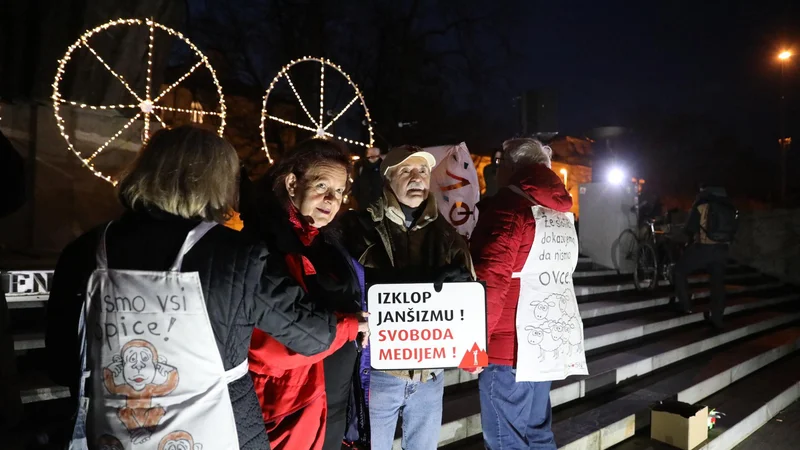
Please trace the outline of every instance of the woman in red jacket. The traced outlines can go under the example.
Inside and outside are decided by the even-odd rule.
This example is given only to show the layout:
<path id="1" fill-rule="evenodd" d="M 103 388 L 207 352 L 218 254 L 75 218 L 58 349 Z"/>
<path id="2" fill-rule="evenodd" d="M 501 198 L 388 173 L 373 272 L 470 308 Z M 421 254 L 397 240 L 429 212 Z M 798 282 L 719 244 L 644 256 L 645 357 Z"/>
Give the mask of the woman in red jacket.
<path id="1" fill-rule="evenodd" d="M 255 192 L 242 191 L 244 231 L 254 233 L 266 241 L 271 251 L 283 254 L 292 276 L 307 291 L 325 294 L 316 298 L 327 298 L 326 304 L 318 304 L 317 308 L 335 311 L 340 316 L 335 339 L 328 351 L 307 358 L 288 349 L 272 337 L 257 330 L 253 335 L 249 354 L 251 375 L 261 404 L 264 421 L 273 450 L 320 450 L 325 447 L 340 449 L 345 429 L 329 430 L 326 440 L 326 423 L 344 423 L 343 419 L 328 417 L 328 397 L 347 400 L 357 354 L 356 339 L 359 332 L 365 342 L 369 331 L 360 307 L 360 289 L 352 262 L 340 249 L 335 235 L 329 230 L 322 230 L 338 214 L 348 183 L 349 158 L 346 151 L 333 142 L 313 139 L 297 146 L 254 188 Z M 327 358 L 336 359 L 336 366 L 342 370 L 328 371 L 331 386 L 348 387 L 348 392 L 327 392 L 323 360 Z M 341 408 L 329 408 L 337 412 Z"/>

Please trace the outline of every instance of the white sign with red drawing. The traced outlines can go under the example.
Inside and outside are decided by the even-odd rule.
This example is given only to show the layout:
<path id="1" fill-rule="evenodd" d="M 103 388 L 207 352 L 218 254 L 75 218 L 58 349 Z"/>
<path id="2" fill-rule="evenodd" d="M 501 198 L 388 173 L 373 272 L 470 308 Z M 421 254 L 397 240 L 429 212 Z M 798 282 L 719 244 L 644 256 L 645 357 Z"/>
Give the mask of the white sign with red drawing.
<path id="1" fill-rule="evenodd" d="M 368 291 L 369 326 L 371 331 L 370 344 L 371 365 L 374 369 L 383 370 L 451 368 L 473 368 L 488 366 L 488 356 L 486 352 L 486 293 L 484 285 L 478 282 L 444 283 L 440 292 L 436 292 L 432 283 L 402 284 L 381 284 L 371 286 Z"/>

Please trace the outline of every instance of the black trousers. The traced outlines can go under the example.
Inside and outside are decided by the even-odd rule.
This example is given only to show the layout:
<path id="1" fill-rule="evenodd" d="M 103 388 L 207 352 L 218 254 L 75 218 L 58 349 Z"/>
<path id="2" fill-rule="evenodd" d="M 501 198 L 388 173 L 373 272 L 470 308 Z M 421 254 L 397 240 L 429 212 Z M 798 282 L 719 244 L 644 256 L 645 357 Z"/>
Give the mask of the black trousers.
<path id="1" fill-rule="evenodd" d="M 718 325 L 722 324 L 725 305 L 725 272 L 728 255 L 728 244 L 692 244 L 686 248 L 681 258 L 675 267 L 674 272 L 675 293 L 682 308 L 686 310 L 691 309 L 692 304 L 689 291 L 688 277 L 692 272 L 704 269 L 710 274 L 711 297 L 710 310 L 712 321 Z"/>
<path id="2" fill-rule="evenodd" d="M 323 450 L 341 450 L 347 422 L 347 411 L 358 352 L 354 342 L 347 342 L 343 347 L 324 359 L 325 385 L 328 409 L 327 414 L 327 423 Z"/>

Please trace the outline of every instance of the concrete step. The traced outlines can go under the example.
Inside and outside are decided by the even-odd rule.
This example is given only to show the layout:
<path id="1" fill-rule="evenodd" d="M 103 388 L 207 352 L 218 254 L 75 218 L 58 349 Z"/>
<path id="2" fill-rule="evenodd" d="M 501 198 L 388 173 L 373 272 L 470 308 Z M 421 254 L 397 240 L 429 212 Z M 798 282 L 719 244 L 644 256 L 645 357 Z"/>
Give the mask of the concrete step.
<path id="1" fill-rule="evenodd" d="M 620 275 L 616 270 L 606 269 L 598 269 L 600 270 L 577 271 L 573 273 L 573 279 L 592 278 L 596 277 L 613 276 Z"/>
<path id="2" fill-rule="evenodd" d="M 699 353 L 769 330 L 800 320 L 800 313 L 794 305 L 780 305 L 766 311 L 758 311 L 730 318 L 723 332 L 715 332 L 703 324 L 693 324 L 664 336 L 638 339 L 632 346 L 597 355 L 591 355 L 587 360 L 590 375 L 585 377 L 573 377 L 552 384 L 551 402 L 554 407 L 611 389 L 631 378 L 643 376 L 691 357 Z M 445 393 L 443 422 L 440 434 L 440 447 L 481 433 L 477 386 L 473 382 L 455 386 Z M 399 448 L 400 440 L 396 438 L 394 447 Z"/>
<path id="3" fill-rule="evenodd" d="M 42 370 L 29 369 L 24 371 L 20 377 L 20 381 L 21 399 L 24 404 L 30 404 L 65 398 L 69 398 L 69 390 L 65 387 L 55 385 Z"/>
<path id="4" fill-rule="evenodd" d="M 18 352 L 45 348 L 45 337 L 44 333 L 22 333 L 13 335 L 14 346 L 14 350 Z"/>
<path id="5" fill-rule="evenodd" d="M 600 268 L 596 268 L 588 271 L 577 271 L 573 273 L 573 279 L 579 279 L 575 283 L 579 285 L 599 285 L 623 283 L 631 281 L 634 275 L 630 274 L 621 274 L 614 270 Z M 731 264 L 726 267 L 726 275 L 741 275 L 748 274 L 755 275 L 760 273 L 754 269 L 744 266 Z"/>
<path id="6" fill-rule="evenodd" d="M 660 310 L 644 312 L 634 318 L 614 321 L 592 326 L 585 326 L 584 335 L 586 352 L 612 345 L 617 345 L 626 341 L 704 321 L 703 312 L 708 310 L 708 304 L 695 304 L 694 313 L 690 315 L 680 315 L 670 310 Z M 800 300 L 800 294 L 786 294 L 789 290 L 785 289 L 777 291 L 765 291 L 763 296 L 757 293 L 745 293 L 729 297 L 726 302 L 725 316 L 732 315 L 744 311 L 768 307 L 782 303 Z M 451 386 L 476 380 L 477 376 L 458 369 L 447 369 L 445 373 L 445 386 Z"/>
<path id="7" fill-rule="evenodd" d="M 624 291 L 635 290 L 635 284 L 631 276 L 623 275 L 600 278 L 586 278 L 575 280 L 575 292 L 576 296 L 585 296 L 590 295 Z M 740 280 L 754 279 L 764 277 L 757 272 L 745 272 L 745 273 L 726 274 L 726 282 L 734 282 Z M 690 276 L 688 280 L 690 284 L 694 284 L 707 283 L 709 279 L 708 275 L 701 274 Z M 672 284 L 662 279 L 657 285 L 665 287 Z"/>
<path id="8" fill-rule="evenodd" d="M 800 427 L 800 400 L 795 402 L 775 416 L 766 424 L 735 447 L 733 450 L 761 450 L 765 449 L 774 450 L 796 450 L 798 446 L 797 440 Z"/>
<path id="9" fill-rule="evenodd" d="M 660 311 L 647 314 L 638 318 L 612 322 L 607 324 L 585 328 L 586 351 L 590 351 L 629 340 L 698 322 L 703 320 L 702 312 L 708 309 L 706 305 L 697 305 L 694 314 L 679 316 L 670 311 Z M 725 311 L 727 316 L 744 310 L 760 308 L 798 299 L 800 295 L 794 294 L 770 298 L 751 296 L 730 298 Z M 15 351 L 25 351 L 44 348 L 44 333 L 36 334 L 21 334 L 15 335 Z M 46 400 L 63 397 L 63 390 L 59 387 L 53 386 L 51 390 L 46 384 L 24 395 L 32 401 L 37 399 Z M 445 386 L 451 386 L 477 380 L 477 376 L 458 369 L 447 369 L 445 373 Z"/>
<path id="10" fill-rule="evenodd" d="M 553 429 L 560 450 L 604 450 L 634 436 L 635 431 L 649 425 L 650 407 L 659 401 L 676 398 L 687 403 L 696 403 L 769 364 L 800 350 L 800 326 L 792 326 L 734 343 L 696 356 L 671 368 L 644 378 L 622 388 L 611 398 L 602 397 L 595 400 L 588 410 L 578 411 L 573 408 L 562 409 L 555 414 Z"/>
<path id="11" fill-rule="evenodd" d="M 669 304 L 674 294 L 674 290 L 663 290 L 652 292 L 637 292 L 633 291 L 609 294 L 602 294 L 591 296 L 578 297 L 579 306 L 581 318 L 584 320 L 662 306 Z M 783 287 L 784 283 L 772 281 L 759 283 L 740 283 L 726 285 L 726 291 L 727 295 L 764 291 Z M 701 299 L 710 297 L 710 291 L 707 287 L 693 286 L 691 290 L 693 299 Z"/>
<path id="12" fill-rule="evenodd" d="M 800 354 L 795 353 L 763 368 L 741 379 L 713 395 L 699 402 L 727 415 L 717 420 L 715 428 L 709 431 L 709 439 L 694 450 L 728 450 L 733 448 L 769 421 L 774 416 L 800 398 Z M 674 448 L 649 439 L 649 428 L 645 428 L 633 437 L 618 445 L 610 448 L 614 450 L 665 450 Z M 795 432 L 795 444 L 793 448 L 797 448 L 796 440 L 799 435 Z"/>
<path id="13" fill-rule="evenodd" d="M 703 313 L 709 311 L 709 304 L 695 305 L 693 314 L 681 315 L 671 311 L 658 311 L 644 314 L 632 319 L 614 321 L 609 323 L 585 328 L 584 333 L 584 350 L 589 351 L 630 340 L 699 322 L 704 320 Z M 732 315 L 744 311 L 772 306 L 800 299 L 800 294 L 790 294 L 777 297 L 765 297 L 749 296 L 730 298 L 726 301 L 725 316 Z"/>

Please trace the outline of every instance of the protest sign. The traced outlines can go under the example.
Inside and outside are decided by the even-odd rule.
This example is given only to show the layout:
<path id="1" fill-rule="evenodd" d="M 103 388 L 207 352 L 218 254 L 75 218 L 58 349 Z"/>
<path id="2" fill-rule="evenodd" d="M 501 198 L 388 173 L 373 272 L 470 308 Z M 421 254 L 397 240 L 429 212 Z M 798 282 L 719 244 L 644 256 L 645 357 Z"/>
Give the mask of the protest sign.
<path id="1" fill-rule="evenodd" d="M 370 333 L 370 354 L 372 367 L 379 370 L 451 368 L 476 368 L 488 365 L 488 356 L 486 352 L 486 294 L 484 284 L 476 282 L 445 283 L 440 292 L 435 291 L 433 284 L 428 283 L 406 284 L 380 284 L 371 286 L 368 291 L 368 304 Z"/>
<path id="2" fill-rule="evenodd" d="M 440 214 L 463 236 L 468 240 L 477 223 L 479 210 L 475 207 L 480 199 L 480 188 L 478 178 L 478 174 L 466 144 L 462 142 L 457 145 L 450 145 L 424 148 L 425 151 L 430 153 L 436 158 L 436 165 L 433 169 L 431 180 L 431 193 L 435 196 Z"/>
<path id="3" fill-rule="evenodd" d="M 551 210 L 541 206 L 532 206 L 532 214 L 536 223 L 534 241 L 522 271 L 511 275 L 521 281 L 516 317 L 517 353 L 516 382 L 533 382 L 561 380 L 572 375 L 588 375 L 583 344 L 583 326 L 574 289 L 572 275 L 578 263 L 578 243 L 573 214 Z"/>

